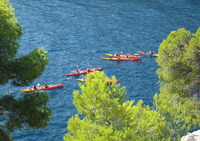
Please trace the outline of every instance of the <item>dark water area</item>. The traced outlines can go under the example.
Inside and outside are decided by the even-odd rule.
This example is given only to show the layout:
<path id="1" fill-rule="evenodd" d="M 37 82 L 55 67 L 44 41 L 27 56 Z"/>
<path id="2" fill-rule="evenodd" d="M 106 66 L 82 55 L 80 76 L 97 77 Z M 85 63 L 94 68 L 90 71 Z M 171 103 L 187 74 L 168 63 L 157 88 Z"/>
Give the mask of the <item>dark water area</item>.
<path id="1" fill-rule="evenodd" d="M 103 71 L 110 77 L 115 75 L 121 85 L 126 87 L 127 95 L 127 100 L 143 100 L 145 104 L 152 105 L 153 97 L 154 93 L 159 93 L 158 78 L 156 72 L 158 68 L 155 57 L 144 56 L 138 61 L 124 61 L 120 62 L 103 60 L 101 58 L 105 57 L 105 54 L 113 54 L 117 52 L 129 53 L 133 54 L 137 51 L 143 51 L 148 52 L 151 50 L 157 52 L 160 44 L 168 36 L 170 32 L 182 27 L 194 34 L 199 27 L 200 15 L 200 3 L 196 0 L 178 0 L 174 1 L 154 0 L 144 1 L 136 0 L 98 0 L 94 1 L 86 0 L 34 0 L 30 1 L 24 0 L 9 0 L 15 9 L 15 15 L 18 19 L 20 24 L 23 28 L 24 34 L 20 40 L 19 56 L 29 53 L 33 49 L 43 46 L 48 52 L 49 63 L 45 71 L 39 78 L 35 80 L 31 86 L 38 83 L 56 84 L 65 83 L 64 87 L 47 91 L 50 97 L 49 106 L 53 109 L 52 120 L 47 128 L 36 131 L 22 131 L 16 130 L 12 136 L 17 141 L 61 141 L 63 136 L 67 133 L 67 120 L 72 116 L 77 113 L 76 109 L 72 103 L 74 90 L 79 90 L 77 79 L 84 76 L 66 77 L 66 74 L 76 69 L 77 64 L 80 70 L 84 70 L 88 67 L 95 68 L 104 67 Z M 21 95 L 21 90 L 28 87 L 14 87 L 8 84 L 0 87 L 0 95 L 7 93 L 12 93 L 17 97 Z"/>

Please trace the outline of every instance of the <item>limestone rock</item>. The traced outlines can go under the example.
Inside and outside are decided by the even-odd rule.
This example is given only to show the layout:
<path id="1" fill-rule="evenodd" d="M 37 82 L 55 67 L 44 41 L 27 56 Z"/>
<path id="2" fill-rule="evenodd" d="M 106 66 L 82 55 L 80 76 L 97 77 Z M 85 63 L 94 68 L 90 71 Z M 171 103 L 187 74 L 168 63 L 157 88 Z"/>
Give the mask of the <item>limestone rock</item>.
<path id="1" fill-rule="evenodd" d="M 198 130 L 191 133 L 186 134 L 188 135 L 182 137 L 181 140 L 182 141 L 200 141 L 200 130 Z"/>

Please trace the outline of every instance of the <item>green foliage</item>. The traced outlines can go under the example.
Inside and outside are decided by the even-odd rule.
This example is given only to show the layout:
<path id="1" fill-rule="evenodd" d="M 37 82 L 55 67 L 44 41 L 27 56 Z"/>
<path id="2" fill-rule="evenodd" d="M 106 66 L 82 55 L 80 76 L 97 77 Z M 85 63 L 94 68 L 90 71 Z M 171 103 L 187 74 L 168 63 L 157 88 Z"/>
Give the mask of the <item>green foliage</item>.
<path id="1" fill-rule="evenodd" d="M 1 111 L 0 115 L 6 117 L 8 117 L 7 121 L 4 127 L 4 129 L 6 128 L 8 132 L 13 132 L 14 129 L 31 129 L 29 128 L 37 129 L 46 127 L 48 125 L 48 121 L 50 121 L 50 116 L 52 112 L 50 108 L 46 106 L 49 100 L 49 97 L 47 93 L 35 92 L 30 92 L 21 97 L 17 99 L 16 99 L 11 95 L 5 94 L 0 100 L 0 111 Z"/>
<path id="2" fill-rule="evenodd" d="M 14 10 L 12 6 L 8 1 L 9 0 L 1 0 L 0 3 L 0 64 L 6 64 L 6 62 L 15 57 L 19 46 L 17 42 L 17 38 L 18 39 L 22 36 L 23 32 L 22 31 L 22 27 L 19 25 L 17 20 L 14 16 Z"/>
<path id="3" fill-rule="evenodd" d="M 80 114 L 84 114 L 86 116 L 81 120 L 77 115 L 73 117 L 69 120 L 68 127 L 69 132 L 64 138 L 64 140 L 106 140 L 110 141 L 119 140 L 154 140 L 161 139 L 165 135 L 165 131 L 166 127 L 164 118 L 161 118 L 159 114 L 148 106 L 143 106 L 143 102 L 139 101 L 134 107 L 133 105 L 134 101 L 125 101 L 125 97 L 126 93 L 125 91 L 125 87 L 122 87 L 114 81 L 110 85 L 106 82 L 109 78 L 102 72 L 97 72 L 95 73 L 87 74 L 86 80 L 86 84 L 79 84 L 82 92 L 80 95 L 79 91 L 74 91 L 74 103 Z M 111 80 L 116 80 L 114 76 Z"/>
<path id="4" fill-rule="evenodd" d="M 100 140 L 109 141 L 115 141 L 117 140 L 119 135 L 118 132 L 113 130 L 112 126 L 107 127 L 107 126 L 98 125 L 94 123 L 90 120 L 86 118 L 82 120 L 80 119 L 79 119 L 78 115 L 74 116 L 75 117 L 70 118 L 68 124 L 69 124 L 68 129 L 69 131 L 70 129 L 70 134 L 67 134 L 64 138 L 64 140 L 71 140 L 90 141 L 102 141 Z"/>
<path id="5" fill-rule="evenodd" d="M 0 140 L 3 141 L 13 141 L 11 137 L 10 137 L 8 133 L 7 133 L 3 130 L 0 128 Z"/>
<path id="6" fill-rule="evenodd" d="M 45 55 L 47 52 L 42 48 L 37 49 L 33 50 L 30 54 L 23 56 L 19 58 L 15 58 L 17 54 L 17 50 L 19 47 L 17 40 L 22 36 L 23 32 L 22 33 L 22 28 L 19 24 L 17 19 L 14 16 L 14 10 L 12 6 L 8 1 L 9 0 L 1 0 L 0 3 L 0 74 L 1 78 L 0 81 L 0 85 L 5 84 L 10 80 L 13 80 L 12 84 L 18 86 L 22 86 L 30 84 L 33 81 L 41 75 L 44 70 L 46 65 L 48 64 L 48 60 L 46 56 Z"/>
<path id="7" fill-rule="evenodd" d="M 22 28 L 19 24 L 17 19 L 14 16 L 14 10 L 12 6 L 8 0 L 1 0 L 0 3 L 0 78 L 0 85 L 3 85 L 7 83 L 11 80 L 13 85 L 18 86 L 23 86 L 29 84 L 41 75 L 45 68 L 48 63 L 48 59 L 45 55 L 47 52 L 42 48 L 36 49 L 32 51 L 27 55 L 16 58 L 17 54 L 17 51 L 19 47 L 18 40 L 23 34 Z M 27 130 L 31 128 L 36 129 L 43 128 L 47 126 L 47 122 L 50 121 L 51 109 L 46 106 L 49 100 L 49 96 L 45 93 L 41 93 L 35 92 L 37 93 L 28 93 L 17 99 L 16 99 L 11 95 L 6 94 L 0 98 L 0 116 L 1 120 L 0 129 L 0 140 L 7 141 L 13 140 L 9 135 L 16 129 L 27 129 Z"/>
<path id="8" fill-rule="evenodd" d="M 157 59 L 158 64 L 161 68 L 157 70 L 158 77 L 160 78 L 160 94 L 154 96 L 154 105 L 159 113 L 165 118 L 169 130 L 168 134 L 176 140 L 178 140 L 180 136 L 184 135 L 191 130 L 193 130 L 200 125 L 199 120 L 200 122 L 200 111 L 199 113 L 200 102 L 198 97 L 199 93 L 200 75 L 200 45 L 199 47 L 200 39 L 200 27 L 194 35 L 184 29 L 179 29 L 176 31 L 172 31 L 165 41 L 164 40 L 160 46 L 159 51 L 159 56 Z"/>
<path id="9" fill-rule="evenodd" d="M 97 72 L 95 73 L 90 74 L 92 75 L 87 75 L 85 84 L 78 83 L 81 89 L 83 94 L 81 96 L 79 92 L 80 91 L 75 91 L 74 94 L 74 104 L 77 108 L 80 114 L 84 114 L 91 115 L 91 118 L 93 118 L 92 115 L 94 115 L 99 112 L 104 112 L 104 108 L 103 110 L 105 104 L 110 104 L 106 106 L 108 106 L 109 109 L 109 105 L 111 105 L 115 103 L 121 103 L 123 102 L 126 95 L 125 88 L 125 87 L 120 88 L 120 87 L 119 83 L 117 86 L 116 82 L 112 82 L 111 84 L 108 84 L 106 81 L 110 79 L 104 75 L 106 74 Z M 112 80 L 116 80 L 113 76 Z M 85 100 L 86 98 L 87 100 L 87 101 Z"/>
<path id="10" fill-rule="evenodd" d="M 176 93 L 183 96 L 185 95 L 190 96 L 198 92 L 193 93 L 195 89 L 199 89 L 200 81 L 199 82 L 200 76 L 200 49 L 199 45 L 200 41 L 200 29 L 197 30 L 196 34 L 192 34 L 184 29 L 179 29 L 176 31 L 172 31 L 168 37 L 167 38 L 167 39 L 162 42 L 159 48 L 159 56 L 157 59 L 158 64 L 161 68 L 157 70 L 158 77 L 162 80 L 161 87 L 161 92 L 168 93 Z"/>
<path id="11" fill-rule="evenodd" d="M 200 126 L 200 122 L 199 124 L 200 118 L 200 113 L 199 111 L 200 103 L 199 101 L 192 98 L 182 98 L 178 95 L 174 95 L 156 94 L 154 97 L 154 105 L 156 108 L 157 112 L 158 112 L 166 119 L 166 123 L 169 131 L 168 130 L 168 135 L 172 137 L 173 137 L 174 140 L 176 140 L 180 139 L 180 136 L 186 135 L 189 131 L 194 129 L 198 126 Z"/>
<path id="12" fill-rule="evenodd" d="M 1 78 L 0 80 L 0 84 L 6 84 L 10 78 L 10 69 L 9 61 L 15 57 L 16 55 L 17 50 L 19 46 L 17 42 L 17 39 L 19 39 L 23 33 L 22 32 L 22 28 L 23 27 L 19 26 L 17 19 L 14 16 L 14 10 L 11 5 L 11 4 L 8 3 L 8 0 L 1 0 L 0 3 L 0 74 Z"/>
<path id="13" fill-rule="evenodd" d="M 48 52 L 44 51 L 44 48 L 38 48 L 40 49 L 33 50 L 29 55 L 23 56 L 20 58 L 15 59 L 12 63 L 12 67 L 10 67 L 13 73 L 12 76 L 13 80 L 14 78 L 13 84 L 16 85 L 27 85 L 33 81 L 33 80 L 37 78 L 42 74 L 43 70 L 45 70 L 45 66 L 48 64 L 48 60 L 46 56 L 44 55 Z"/>

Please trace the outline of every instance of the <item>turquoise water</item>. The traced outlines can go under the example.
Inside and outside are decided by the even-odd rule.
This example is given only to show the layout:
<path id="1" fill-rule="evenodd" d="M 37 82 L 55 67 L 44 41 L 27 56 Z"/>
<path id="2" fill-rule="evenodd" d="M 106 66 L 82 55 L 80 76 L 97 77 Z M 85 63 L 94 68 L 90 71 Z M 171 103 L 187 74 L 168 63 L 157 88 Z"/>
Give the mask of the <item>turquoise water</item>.
<path id="1" fill-rule="evenodd" d="M 77 79 L 84 76 L 66 77 L 65 75 L 76 69 L 77 64 L 80 70 L 84 70 L 89 66 L 92 68 L 104 67 L 104 71 L 108 77 L 115 75 L 121 85 L 126 87 L 128 100 L 135 100 L 136 102 L 141 99 L 147 104 L 152 105 L 152 98 L 155 93 L 159 93 L 158 79 L 156 73 L 158 66 L 154 57 L 145 56 L 137 62 L 131 61 L 118 62 L 102 60 L 106 53 L 112 54 L 116 52 L 130 53 L 133 54 L 137 51 L 147 51 L 152 50 L 157 52 L 160 44 L 169 34 L 170 32 L 179 28 L 185 28 L 193 33 L 198 29 L 200 17 L 199 3 L 194 0 L 184 0 L 168 1 L 158 0 L 154 1 L 150 0 L 138 1 L 140 0 L 110 0 L 112 1 L 100 0 L 93 1 L 87 0 L 34 0 L 30 1 L 22 0 L 12 0 L 10 1 L 15 9 L 15 15 L 18 19 L 24 30 L 24 34 L 19 42 L 21 46 L 19 50 L 19 56 L 26 54 L 33 49 L 43 46 L 48 52 L 49 63 L 43 75 L 34 81 L 33 84 L 38 83 L 56 84 L 65 83 L 64 87 L 47 91 L 50 97 L 49 106 L 53 109 L 52 120 L 47 128 L 36 131 L 22 131 L 16 130 L 13 136 L 16 141 L 60 141 L 67 131 L 67 120 L 73 115 L 78 113 L 72 103 L 73 99 L 72 91 L 79 90 Z M 21 95 L 20 90 L 27 87 L 13 87 L 8 84 L 0 87 L 0 95 L 10 92 L 17 97 Z"/>

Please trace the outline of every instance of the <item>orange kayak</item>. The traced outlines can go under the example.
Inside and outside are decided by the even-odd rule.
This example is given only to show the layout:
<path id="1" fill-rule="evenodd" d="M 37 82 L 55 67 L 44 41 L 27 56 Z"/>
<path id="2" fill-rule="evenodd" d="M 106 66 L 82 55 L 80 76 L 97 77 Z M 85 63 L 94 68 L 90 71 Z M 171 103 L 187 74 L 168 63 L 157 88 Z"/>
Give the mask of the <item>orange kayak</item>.
<path id="1" fill-rule="evenodd" d="M 142 56 L 138 56 L 137 58 L 137 56 L 133 58 L 102 58 L 103 60 L 107 60 L 120 61 L 124 61 L 128 60 L 132 61 L 137 60 L 141 58 L 142 58 Z"/>
<path id="2" fill-rule="evenodd" d="M 48 85 L 48 87 L 47 88 L 43 86 L 41 87 L 37 87 L 37 90 L 32 88 L 33 89 L 29 89 L 21 90 L 23 92 L 27 92 L 41 90 L 45 90 L 57 88 L 63 86 L 65 84 L 59 84 L 57 85 Z"/>

